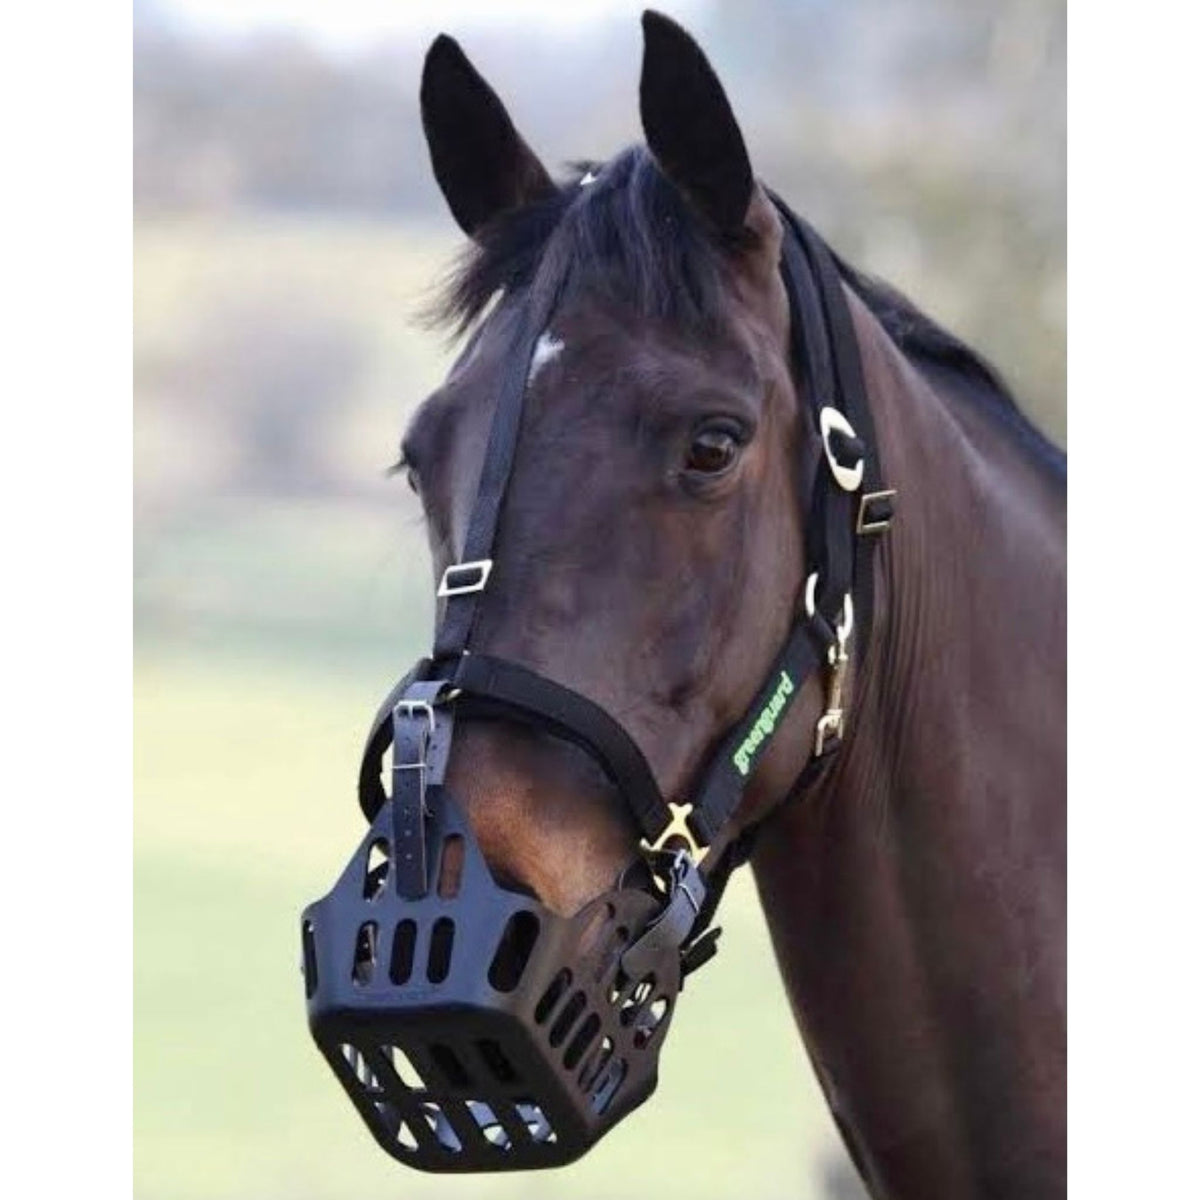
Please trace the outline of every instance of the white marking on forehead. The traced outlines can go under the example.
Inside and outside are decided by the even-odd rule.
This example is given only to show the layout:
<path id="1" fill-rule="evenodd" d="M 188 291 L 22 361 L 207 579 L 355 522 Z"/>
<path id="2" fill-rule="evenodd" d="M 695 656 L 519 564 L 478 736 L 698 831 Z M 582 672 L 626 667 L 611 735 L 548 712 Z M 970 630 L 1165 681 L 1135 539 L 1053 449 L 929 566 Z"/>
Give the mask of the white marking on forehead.
<path id="1" fill-rule="evenodd" d="M 594 182 L 598 177 L 590 168 L 579 181 L 579 186 L 586 186 Z"/>
<path id="2" fill-rule="evenodd" d="M 563 341 L 554 337 L 554 335 L 547 329 L 539 338 L 535 345 L 531 360 L 527 381 L 527 386 L 532 385 L 536 376 L 542 368 L 560 354 L 566 345 Z"/>

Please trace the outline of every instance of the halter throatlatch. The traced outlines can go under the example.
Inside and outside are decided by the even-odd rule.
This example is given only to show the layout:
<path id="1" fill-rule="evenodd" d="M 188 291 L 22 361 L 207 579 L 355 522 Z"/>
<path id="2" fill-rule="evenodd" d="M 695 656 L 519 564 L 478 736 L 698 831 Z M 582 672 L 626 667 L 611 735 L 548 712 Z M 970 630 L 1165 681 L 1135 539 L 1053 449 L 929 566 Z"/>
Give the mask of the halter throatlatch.
<path id="1" fill-rule="evenodd" d="M 728 876 L 747 854 L 748 838 L 723 839 L 700 867 L 676 837 L 678 808 L 667 803 L 642 752 L 620 723 L 587 698 L 528 668 L 467 650 L 477 606 L 493 571 L 496 528 L 514 458 L 531 355 L 555 303 L 526 307 L 515 353 L 508 358 L 461 562 L 448 568 L 437 591 L 446 603 L 431 659 L 421 660 L 384 701 L 371 728 L 360 771 L 358 798 L 371 827 L 331 892 L 302 914 L 303 972 L 312 1036 L 381 1147 L 402 1161 L 427 1171 L 479 1171 L 557 1166 L 577 1158 L 654 1091 L 660 1051 L 684 977 L 713 955 L 718 929 L 709 928 Z M 851 321 L 835 261 L 816 234 L 775 197 L 785 228 L 782 272 L 791 308 L 793 360 L 803 368 L 813 423 L 824 450 L 805 524 L 810 571 L 795 625 L 745 716 L 721 737 L 690 793 L 687 827 L 694 846 L 711 846 L 726 829 L 774 731 L 810 674 L 825 671 L 826 705 L 815 732 L 815 756 L 797 783 L 803 786 L 840 745 L 846 717 L 841 692 L 853 645 L 861 655 L 871 628 L 872 556 L 857 551 L 891 524 L 895 493 L 881 487 L 871 420 Z M 604 769 L 640 826 L 647 847 L 610 890 L 569 919 L 495 881 L 459 805 L 444 785 L 456 721 L 481 716 L 520 720 L 581 747 Z"/>

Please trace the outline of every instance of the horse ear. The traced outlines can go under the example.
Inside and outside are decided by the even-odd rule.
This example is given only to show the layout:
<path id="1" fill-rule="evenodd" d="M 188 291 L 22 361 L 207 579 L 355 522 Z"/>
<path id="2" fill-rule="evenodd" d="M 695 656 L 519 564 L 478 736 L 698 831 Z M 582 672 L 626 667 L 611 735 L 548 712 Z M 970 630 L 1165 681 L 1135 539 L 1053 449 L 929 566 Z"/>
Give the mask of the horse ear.
<path id="1" fill-rule="evenodd" d="M 662 170 L 721 233 L 730 233 L 742 230 L 755 183 L 744 141 L 722 86 L 700 47 L 684 29 L 667 17 L 649 9 L 643 13 L 644 53 L 640 87 L 640 111 L 647 144 Z"/>
<path id="2" fill-rule="evenodd" d="M 554 193 L 555 186 L 545 168 L 518 133 L 500 99 L 472 65 L 456 41 L 443 33 L 433 42 L 425 58 L 420 91 L 421 116 L 435 177 L 456 221 L 468 236 L 473 236 L 491 217 Z"/>

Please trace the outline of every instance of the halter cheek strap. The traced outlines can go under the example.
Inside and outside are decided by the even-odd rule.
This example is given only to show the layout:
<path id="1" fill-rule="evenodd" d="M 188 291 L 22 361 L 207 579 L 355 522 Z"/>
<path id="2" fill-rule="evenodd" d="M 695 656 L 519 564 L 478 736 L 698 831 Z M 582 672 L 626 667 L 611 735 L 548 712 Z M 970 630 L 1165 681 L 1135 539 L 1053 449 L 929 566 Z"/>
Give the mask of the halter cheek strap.
<path id="1" fill-rule="evenodd" d="M 753 830 L 730 840 L 727 827 L 763 758 L 766 747 L 807 678 L 824 670 L 827 702 L 815 732 L 815 752 L 792 790 L 808 785 L 840 745 L 845 718 L 841 691 L 851 651 L 865 655 L 873 616 L 873 545 L 893 520 L 895 491 L 884 489 L 853 322 L 833 255 L 810 227 L 771 192 L 784 226 L 781 272 L 791 312 L 790 349 L 813 430 L 822 448 L 806 515 L 805 544 L 809 567 L 803 598 L 791 631 L 743 718 L 723 734 L 691 788 L 690 832 L 701 847 L 718 843 L 721 851 L 704 862 L 709 894 L 681 885 L 671 893 L 679 909 L 657 935 L 674 937 L 688 896 L 698 904 L 683 957 L 694 966 L 712 953 L 715 933 L 701 938 L 731 872 L 747 857 Z M 641 750 L 619 722 L 591 700 L 529 668 L 467 649 L 479 604 L 493 571 L 496 533 L 516 453 L 534 345 L 548 324 L 558 299 L 554 293 L 522 310 L 514 352 L 508 357 L 461 560 L 447 569 L 437 590 L 445 605 L 431 659 L 421 660 L 381 705 L 367 743 L 359 780 L 359 804 L 372 819 L 386 799 L 378 771 L 387 747 L 394 744 L 393 779 L 398 845 L 418 840 L 427 806 L 426 752 L 414 719 L 425 713 L 444 765 L 455 715 L 505 716 L 546 730 L 581 747 L 599 763 L 619 790 L 648 842 L 653 846 L 673 822 L 673 815 Z M 405 867 L 409 887 L 426 887 L 424 862 L 416 855 Z"/>

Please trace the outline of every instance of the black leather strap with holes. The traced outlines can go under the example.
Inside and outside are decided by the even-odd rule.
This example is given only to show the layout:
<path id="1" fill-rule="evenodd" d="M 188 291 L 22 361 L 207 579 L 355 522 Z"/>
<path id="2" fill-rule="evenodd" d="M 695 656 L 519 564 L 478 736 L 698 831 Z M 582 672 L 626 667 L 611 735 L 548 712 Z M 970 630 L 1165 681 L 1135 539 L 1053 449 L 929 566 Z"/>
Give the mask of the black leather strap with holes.
<path id="1" fill-rule="evenodd" d="M 406 713 L 398 705 L 391 718 L 393 741 L 392 794 L 393 843 L 395 848 L 396 883 L 399 894 L 408 898 L 419 898 L 428 892 L 428 869 L 425 830 L 428 753 L 431 731 L 429 722 L 418 714 Z"/>

